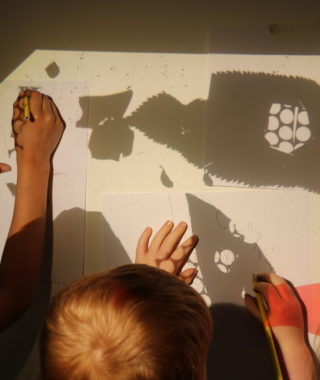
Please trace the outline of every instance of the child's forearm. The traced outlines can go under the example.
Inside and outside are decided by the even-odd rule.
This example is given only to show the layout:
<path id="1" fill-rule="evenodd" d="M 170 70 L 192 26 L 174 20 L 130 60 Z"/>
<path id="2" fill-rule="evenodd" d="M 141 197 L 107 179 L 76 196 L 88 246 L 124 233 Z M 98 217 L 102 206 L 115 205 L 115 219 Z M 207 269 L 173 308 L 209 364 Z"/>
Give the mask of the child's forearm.
<path id="1" fill-rule="evenodd" d="M 311 353 L 309 349 L 305 343 L 299 344 L 293 342 L 287 341 L 280 345 L 280 348 L 288 376 L 289 380 L 317 380 L 316 367 Z"/>
<path id="2" fill-rule="evenodd" d="M 48 162 L 21 160 L 18 166 L 18 172 L 16 196 L 13 216 L 11 225 L 6 242 L 0 267 L 0 303 L 1 307 L 0 316 L 0 329 L 6 327 L 8 323 L 18 318 L 26 309 L 30 304 L 37 284 L 42 255 L 45 229 L 45 222 L 47 199 L 49 172 L 50 174 L 50 163 Z"/>

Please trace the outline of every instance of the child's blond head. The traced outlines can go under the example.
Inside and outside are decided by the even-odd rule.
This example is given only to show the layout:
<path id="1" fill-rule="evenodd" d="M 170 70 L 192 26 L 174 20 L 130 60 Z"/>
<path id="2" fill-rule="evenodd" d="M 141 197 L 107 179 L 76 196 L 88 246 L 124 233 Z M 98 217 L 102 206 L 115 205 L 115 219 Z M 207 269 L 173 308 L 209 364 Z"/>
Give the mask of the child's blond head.
<path id="1" fill-rule="evenodd" d="M 172 275 L 158 269 L 144 265 L 130 264 L 108 271 L 85 277 L 71 284 L 54 297 L 46 319 L 42 337 L 42 370 L 44 380 L 112 380 L 164 380 L 168 379 L 191 380 L 202 379 L 208 346 L 211 336 L 212 325 L 208 309 L 202 299 L 194 290 Z"/>

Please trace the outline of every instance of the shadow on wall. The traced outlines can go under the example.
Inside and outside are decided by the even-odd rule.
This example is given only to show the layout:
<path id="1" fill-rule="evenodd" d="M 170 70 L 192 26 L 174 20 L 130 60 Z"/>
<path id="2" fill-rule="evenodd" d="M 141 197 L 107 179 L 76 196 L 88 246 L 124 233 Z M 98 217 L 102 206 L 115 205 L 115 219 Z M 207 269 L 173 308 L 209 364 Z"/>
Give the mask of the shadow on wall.
<path id="1" fill-rule="evenodd" d="M 47 224 L 45 253 L 40 276 L 39 284 L 35 298 L 30 309 L 22 318 L 9 328 L 0 334 L 0 358 L 1 378 L 8 380 L 15 380 L 18 378 L 22 380 L 36 378 L 40 371 L 38 344 L 37 340 L 42 327 L 43 320 L 45 312 L 50 301 L 51 285 L 52 250 L 52 222 L 48 221 Z M 105 268 L 109 268 L 130 263 L 130 259 L 118 238 L 114 234 L 109 225 L 101 213 L 97 212 L 87 212 L 80 208 L 74 208 L 63 212 L 54 220 L 54 227 L 55 241 L 59 242 L 59 245 L 54 247 L 54 255 L 53 260 L 70 270 L 74 266 L 83 268 L 83 262 L 78 263 L 80 255 L 82 259 L 82 253 L 73 252 L 70 248 L 77 245 L 78 240 L 84 238 L 84 236 L 79 236 L 79 228 L 86 220 L 93 226 L 99 228 L 99 239 L 101 232 L 108 243 L 105 255 Z"/>
<path id="2" fill-rule="evenodd" d="M 208 354 L 207 365 L 207 380 L 220 379 L 228 380 L 241 379 L 248 379 L 271 380 L 276 378 L 273 362 L 262 325 L 250 315 L 243 306 L 242 290 L 249 292 L 252 288 L 252 273 L 271 272 L 272 267 L 257 245 L 244 242 L 243 236 L 231 228 L 232 224 L 230 219 L 221 211 L 212 205 L 190 194 L 186 194 L 190 212 L 192 231 L 201 237 L 197 248 L 197 256 L 203 279 L 208 295 L 213 303 L 210 309 L 213 320 L 214 331 Z"/>
<path id="3" fill-rule="evenodd" d="M 119 160 L 120 156 L 129 156 L 132 152 L 134 134 L 130 127 L 135 127 L 151 139 L 170 148 L 178 151 L 191 163 L 199 167 L 203 166 L 203 154 L 205 115 L 205 101 L 197 99 L 186 105 L 181 103 L 169 94 L 163 92 L 148 99 L 128 117 L 123 117 L 133 94 L 130 90 L 119 94 L 102 96 L 82 97 L 79 100 L 83 113 L 82 119 L 77 122 L 77 126 L 85 125 L 85 121 L 89 120 L 89 128 L 93 129 L 89 143 L 89 147 L 92 157 L 98 159 L 108 159 Z"/>
<path id="4" fill-rule="evenodd" d="M 135 127 L 151 139 L 182 154 L 188 162 L 200 168 L 205 167 L 204 181 L 208 186 L 213 184 L 208 174 L 254 187 L 259 186 L 300 187 L 320 193 L 320 179 L 316 172 L 320 162 L 320 113 L 318 105 L 320 98 L 320 86 L 315 82 L 304 78 L 265 74 L 261 73 L 222 72 L 212 75 L 208 101 L 196 99 L 186 106 L 167 93 L 159 93 L 143 102 L 130 116 L 123 117 L 132 96 L 131 89 L 122 93 L 104 96 L 82 97 L 79 101 L 84 115 L 76 125 L 83 125 L 90 108 L 89 127 L 93 129 L 89 144 L 90 150 L 93 158 L 118 160 L 122 156 L 129 156 L 132 152 L 134 133 L 130 127 Z M 206 111 L 207 107 L 208 123 L 205 129 Z"/>
<path id="5" fill-rule="evenodd" d="M 250 244 L 245 242 L 243 236 L 238 233 L 234 228 L 229 218 L 221 211 L 212 205 L 190 194 L 186 194 L 190 213 L 191 223 L 193 233 L 200 236 L 200 240 L 196 249 L 198 260 L 204 283 L 209 297 L 214 304 L 221 303 L 231 303 L 243 305 L 243 292 L 250 292 L 252 289 L 252 274 L 264 273 L 273 271 L 272 267 L 257 244 Z"/>
<path id="6" fill-rule="evenodd" d="M 320 86 L 315 82 L 304 78 L 273 75 L 258 73 L 222 72 L 212 75 L 208 103 L 208 126 L 206 142 L 206 160 L 207 170 L 212 174 L 225 179 L 247 184 L 254 187 L 268 185 L 290 187 L 298 186 L 320 193 L 320 178 L 318 174 L 318 169 L 320 161 Z"/>

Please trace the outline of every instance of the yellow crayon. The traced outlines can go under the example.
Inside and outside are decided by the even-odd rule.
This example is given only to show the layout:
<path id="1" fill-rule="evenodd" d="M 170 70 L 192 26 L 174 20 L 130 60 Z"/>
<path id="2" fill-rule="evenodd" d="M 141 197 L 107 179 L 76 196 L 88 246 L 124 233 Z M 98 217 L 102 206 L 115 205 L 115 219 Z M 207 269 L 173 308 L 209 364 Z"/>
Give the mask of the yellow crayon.
<path id="1" fill-rule="evenodd" d="M 29 120 L 30 119 L 30 115 L 29 100 L 28 96 L 24 96 L 24 116 L 25 120 Z"/>
<path id="2" fill-rule="evenodd" d="M 276 372 L 277 378 L 277 380 L 283 380 L 283 378 L 281 368 L 274 341 L 271 328 L 269 323 L 265 306 L 262 295 L 258 293 L 257 292 L 256 297 L 258 306 L 261 317 L 264 327 L 265 332 L 270 349 Z M 254 279 L 253 284 L 254 288 L 257 282 Z"/>

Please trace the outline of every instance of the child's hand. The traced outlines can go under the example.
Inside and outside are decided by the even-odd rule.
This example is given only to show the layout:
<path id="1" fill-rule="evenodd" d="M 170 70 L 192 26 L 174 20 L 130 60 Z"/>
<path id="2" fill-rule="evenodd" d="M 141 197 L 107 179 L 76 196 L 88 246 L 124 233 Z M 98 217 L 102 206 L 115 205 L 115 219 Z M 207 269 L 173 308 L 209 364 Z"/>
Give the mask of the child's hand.
<path id="1" fill-rule="evenodd" d="M 263 274 L 258 276 L 259 281 L 253 288 L 263 296 L 268 306 L 268 322 L 277 341 L 281 352 L 282 365 L 284 366 L 286 377 L 291 380 L 313 380 L 317 379 L 315 362 L 306 339 L 306 331 L 302 303 L 298 298 L 293 287 L 284 279 L 274 274 Z M 247 309 L 256 316 L 260 315 L 253 297 L 246 295 L 245 302 Z"/>
<path id="2" fill-rule="evenodd" d="M 61 138 L 65 125 L 53 101 L 47 96 L 37 91 L 26 90 L 21 91 L 16 101 L 13 105 L 13 109 L 12 124 L 17 154 L 17 159 L 18 165 L 23 162 L 39 163 L 40 162 L 49 162 L 49 161 Z M 24 116 L 24 98 L 26 95 L 29 99 L 29 106 L 31 115 L 30 120 L 26 120 Z"/>
<path id="3" fill-rule="evenodd" d="M 274 274 L 258 274 L 258 281 L 253 289 L 260 293 L 263 297 L 268 307 L 268 321 L 276 338 L 280 344 L 287 339 L 296 339 L 300 341 L 304 341 L 305 335 L 305 325 L 302 306 L 293 289 L 285 279 Z M 254 298 L 246 297 L 245 301 L 247 309 L 257 316 L 259 313 Z"/>
<path id="4" fill-rule="evenodd" d="M 0 161 L 0 174 L 2 173 L 11 171 L 11 167 L 8 165 L 4 163 L 1 163 Z"/>
<path id="5" fill-rule="evenodd" d="M 189 257 L 192 251 L 198 243 L 198 237 L 194 235 L 185 240 L 182 244 L 179 245 L 180 242 L 187 229 L 187 223 L 181 222 L 173 229 L 174 225 L 172 221 L 167 221 L 154 236 L 150 244 L 149 241 L 152 234 L 152 230 L 151 227 L 147 227 L 139 238 L 136 250 L 136 263 L 141 264 L 145 264 L 159 268 L 179 277 L 183 281 L 187 284 L 191 284 L 197 273 L 196 269 L 192 268 L 182 271 L 182 269 Z"/>

